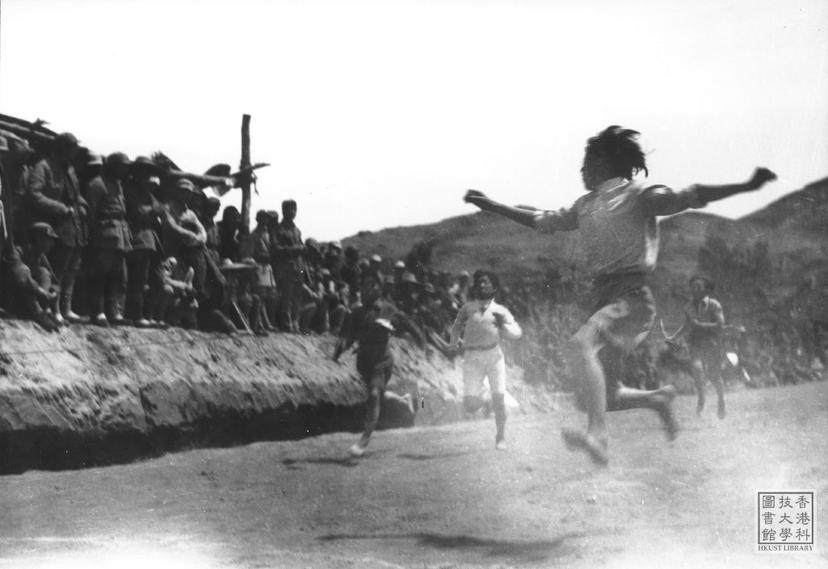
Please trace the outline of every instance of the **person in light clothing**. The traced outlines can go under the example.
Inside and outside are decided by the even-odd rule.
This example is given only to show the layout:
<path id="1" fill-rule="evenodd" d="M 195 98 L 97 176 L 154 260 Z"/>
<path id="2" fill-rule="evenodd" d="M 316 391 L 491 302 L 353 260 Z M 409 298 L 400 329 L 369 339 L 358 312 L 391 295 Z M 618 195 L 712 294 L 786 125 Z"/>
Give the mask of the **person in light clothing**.
<path id="1" fill-rule="evenodd" d="M 451 330 L 450 350 L 463 352 L 464 410 L 472 414 L 484 404 L 485 380 L 489 381 L 496 426 L 496 448 L 503 451 L 506 447 L 505 436 L 506 410 L 506 366 L 500 343 L 500 338 L 517 339 L 521 337 L 522 331 L 509 310 L 496 302 L 494 298 L 499 288 L 499 278 L 493 273 L 479 269 L 473 276 L 474 300 L 469 301 L 461 307 Z"/>
<path id="2" fill-rule="evenodd" d="M 672 385 L 650 391 L 626 388 L 615 374 L 619 357 L 630 353 L 646 338 L 654 321 L 655 305 L 648 281 L 656 265 L 659 241 L 657 217 L 674 214 L 740 193 L 755 191 L 777 177 L 767 168 L 757 168 L 747 182 L 725 185 L 695 185 L 677 192 L 664 185 L 646 183 L 636 177 L 640 172 L 647 174 L 646 157 L 637 140 L 638 132 L 613 125 L 587 140 L 581 174 L 587 193 L 578 199 L 571 208 L 558 211 L 542 210 L 524 206 L 514 207 L 493 200 L 481 192 L 469 189 L 463 200 L 485 210 L 498 214 L 545 233 L 578 230 L 583 240 L 585 257 L 583 268 L 591 279 L 594 303 L 592 314 L 567 345 L 567 358 L 576 386 L 577 403 L 589 418 L 586 431 L 565 429 L 562 434 L 568 448 L 585 451 L 597 464 L 608 464 L 606 411 L 647 408 L 657 412 L 664 424 L 669 440 L 674 439 L 679 429 L 670 405 L 677 392 Z"/>

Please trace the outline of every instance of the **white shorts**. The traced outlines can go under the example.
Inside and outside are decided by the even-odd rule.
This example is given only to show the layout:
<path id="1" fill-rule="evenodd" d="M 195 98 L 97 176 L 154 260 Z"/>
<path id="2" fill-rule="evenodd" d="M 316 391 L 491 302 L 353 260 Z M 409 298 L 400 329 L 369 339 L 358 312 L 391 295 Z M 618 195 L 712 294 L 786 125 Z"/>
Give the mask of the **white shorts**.
<path id="1" fill-rule="evenodd" d="M 504 356 L 500 346 L 485 350 L 470 350 L 465 352 L 462 366 L 464 386 L 464 396 L 469 397 L 483 398 L 485 391 L 484 379 L 488 378 L 490 390 L 492 394 L 506 394 L 506 369 Z"/>

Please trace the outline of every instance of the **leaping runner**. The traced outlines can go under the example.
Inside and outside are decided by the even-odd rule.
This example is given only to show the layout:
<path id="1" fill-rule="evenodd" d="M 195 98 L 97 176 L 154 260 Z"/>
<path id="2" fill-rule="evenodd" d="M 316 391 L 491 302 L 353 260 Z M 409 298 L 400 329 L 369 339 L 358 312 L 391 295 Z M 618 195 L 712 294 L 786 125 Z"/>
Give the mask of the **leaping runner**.
<path id="1" fill-rule="evenodd" d="M 578 199 L 571 208 L 554 211 L 509 206 L 491 199 L 481 192 L 469 189 L 463 200 L 484 210 L 496 213 L 545 233 L 580 229 L 585 247 L 585 269 L 593 283 L 594 308 L 590 317 L 567 344 L 567 356 L 576 384 L 576 401 L 589 418 L 586 431 L 564 429 L 563 438 L 569 448 L 585 451 L 598 464 L 608 464 L 606 412 L 646 407 L 657 412 L 671 441 L 677 436 L 678 426 L 672 410 L 672 401 L 677 393 L 673 385 L 647 391 L 624 387 L 601 363 L 635 349 L 649 333 L 655 317 L 655 302 L 647 282 L 656 265 L 659 242 L 657 216 L 671 215 L 737 194 L 757 190 L 777 176 L 767 168 L 757 168 L 747 182 L 716 186 L 698 184 L 678 192 L 663 185 L 646 184 L 633 178 L 640 172 L 648 173 L 644 154 L 637 140 L 638 132 L 611 125 L 587 141 L 581 173 L 587 194 Z"/>

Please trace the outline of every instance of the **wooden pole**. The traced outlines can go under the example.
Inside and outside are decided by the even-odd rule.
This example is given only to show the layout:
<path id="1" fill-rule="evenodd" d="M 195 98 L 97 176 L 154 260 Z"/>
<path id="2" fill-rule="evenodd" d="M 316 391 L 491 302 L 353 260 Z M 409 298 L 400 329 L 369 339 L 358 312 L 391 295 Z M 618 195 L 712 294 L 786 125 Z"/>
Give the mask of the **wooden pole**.
<path id="1" fill-rule="evenodd" d="M 250 150 L 250 122 L 251 116 L 243 113 L 241 131 L 241 157 L 240 170 L 251 167 Z M 243 226 L 249 229 L 250 225 L 251 186 L 251 175 L 245 175 L 241 181 L 242 197 L 242 208 L 241 213 Z"/>

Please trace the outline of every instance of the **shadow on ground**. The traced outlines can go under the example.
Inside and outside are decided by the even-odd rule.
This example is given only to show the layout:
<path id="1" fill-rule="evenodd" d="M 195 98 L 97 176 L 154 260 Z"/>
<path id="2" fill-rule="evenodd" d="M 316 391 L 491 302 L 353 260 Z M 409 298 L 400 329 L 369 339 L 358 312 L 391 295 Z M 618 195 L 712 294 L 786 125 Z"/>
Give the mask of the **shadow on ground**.
<path id="1" fill-rule="evenodd" d="M 334 465 L 348 467 L 350 468 L 358 466 L 359 462 L 358 460 L 350 457 L 324 457 L 320 458 L 295 459 L 287 458 L 282 460 L 282 464 L 286 466 L 287 468 L 296 470 L 301 468 L 300 464 L 311 464 Z"/>
<path id="2" fill-rule="evenodd" d="M 397 455 L 398 458 L 415 461 L 424 461 L 456 457 L 474 454 L 475 451 L 470 450 L 466 451 L 461 451 L 445 453 L 436 453 L 432 454 L 418 453 L 402 453 Z"/>
<path id="3" fill-rule="evenodd" d="M 476 553 L 489 558 L 508 558 L 509 562 L 522 563 L 536 563 L 571 553 L 573 544 L 567 541 L 583 537 L 583 533 L 569 533 L 563 534 L 552 540 L 534 540 L 528 541 L 491 539 L 465 535 L 445 535 L 430 533 L 406 533 L 404 534 L 331 534 L 317 537 L 318 541 L 329 542 L 343 540 L 414 540 L 418 546 L 427 547 L 439 550 L 456 550 Z"/>

